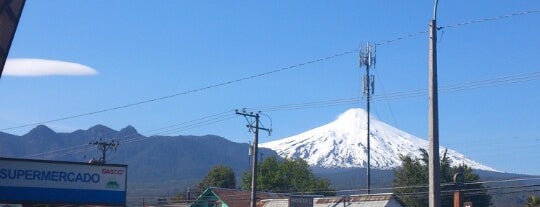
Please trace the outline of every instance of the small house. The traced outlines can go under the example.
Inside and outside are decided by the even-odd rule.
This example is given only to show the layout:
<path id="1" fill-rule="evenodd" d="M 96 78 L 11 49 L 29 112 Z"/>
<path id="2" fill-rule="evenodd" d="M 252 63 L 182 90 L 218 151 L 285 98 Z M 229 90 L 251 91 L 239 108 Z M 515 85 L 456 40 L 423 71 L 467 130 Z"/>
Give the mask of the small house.
<path id="1" fill-rule="evenodd" d="M 235 189 L 228 189 L 224 188 L 210 187 L 205 190 L 189 207 L 250 207 L 251 195 L 251 191 L 247 191 Z M 259 204 L 261 200 L 267 199 L 271 199 L 286 198 L 286 196 L 279 194 L 270 193 L 262 192 L 257 192 L 257 201 Z"/>

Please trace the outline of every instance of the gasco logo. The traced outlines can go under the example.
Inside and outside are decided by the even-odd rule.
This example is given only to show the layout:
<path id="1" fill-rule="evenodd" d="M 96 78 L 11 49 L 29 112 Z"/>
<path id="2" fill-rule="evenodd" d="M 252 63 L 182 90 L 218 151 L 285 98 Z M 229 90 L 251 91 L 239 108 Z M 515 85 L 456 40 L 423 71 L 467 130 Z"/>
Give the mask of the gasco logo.
<path id="1" fill-rule="evenodd" d="M 105 187 L 111 189 L 119 189 L 119 187 L 120 187 L 118 182 L 114 181 L 110 181 L 106 183 Z"/>
<path id="2" fill-rule="evenodd" d="M 109 169 L 105 168 L 103 169 L 102 170 L 102 174 L 107 174 L 122 175 L 124 172 L 124 170 L 120 169 Z"/>

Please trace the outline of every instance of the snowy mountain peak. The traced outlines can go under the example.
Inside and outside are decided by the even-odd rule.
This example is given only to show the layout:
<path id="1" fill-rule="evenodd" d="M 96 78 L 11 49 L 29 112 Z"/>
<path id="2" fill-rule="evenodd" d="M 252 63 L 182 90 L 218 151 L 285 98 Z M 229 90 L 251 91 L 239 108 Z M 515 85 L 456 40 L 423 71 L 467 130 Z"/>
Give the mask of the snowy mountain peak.
<path id="1" fill-rule="evenodd" d="M 294 136 L 262 144 L 261 147 L 269 148 L 274 150 L 282 157 L 300 158 L 306 160 L 311 166 L 326 167 L 367 167 L 367 129 L 366 125 L 367 112 L 362 109 L 356 108 L 350 109 L 338 116 L 336 120 L 327 124 Z M 427 149 L 429 144 L 427 140 L 421 139 L 402 131 L 383 122 L 371 116 L 370 123 L 370 127 L 371 167 L 377 169 L 392 169 L 398 167 L 401 163 L 398 155 L 409 155 L 420 156 L 420 148 Z M 463 163 L 475 169 L 497 171 L 492 168 L 476 162 L 453 150 L 448 149 L 447 156 L 452 160 L 454 165 Z M 441 146 L 441 154 L 445 148 Z"/>

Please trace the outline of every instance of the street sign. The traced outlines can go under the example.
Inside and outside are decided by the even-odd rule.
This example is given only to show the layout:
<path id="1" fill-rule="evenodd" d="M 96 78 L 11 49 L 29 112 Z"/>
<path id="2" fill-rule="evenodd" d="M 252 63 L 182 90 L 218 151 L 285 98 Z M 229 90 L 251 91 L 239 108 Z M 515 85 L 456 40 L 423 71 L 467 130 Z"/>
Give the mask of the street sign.
<path id="1" fill-rule="evenodd" d="M 306 196 L 298 195 L 294 195 L 289 197 L 289 207 L 313 207 L 313 196 Z"/>

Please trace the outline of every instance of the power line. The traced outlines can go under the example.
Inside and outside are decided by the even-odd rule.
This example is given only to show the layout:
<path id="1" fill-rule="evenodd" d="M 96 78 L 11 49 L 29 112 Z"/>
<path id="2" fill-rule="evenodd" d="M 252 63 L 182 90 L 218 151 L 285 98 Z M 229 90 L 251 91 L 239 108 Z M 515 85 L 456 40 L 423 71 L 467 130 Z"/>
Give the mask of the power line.
<path id="1" fill-rule="evenodd" d="M 521 185 L 482 187 L 463 189 L 462 190 L 466 196 L 473 196 L 483 194 L 487 194 L 492 196 L 496 195 L 511 194 L 527 192 L 539 192 L 540 190 L 536 188 L 540 186 L 540 184 L 524 184 L 526 185 Z M 293 194 L 312 194 L 331 193 L 351 195 L 351 193 L 362 192 L 366 189 L 353 189 L 331 190 L 321 190 L 315 189 L 311 191 L 289 191 L 281 193 L 267 192 L 265 193 L 276 195 L 281 195 L 285 196 Z M 532 177 L 528 178 L 519 178 L 499 180 L 482 181 L 465 183 L 465 185 L 496 183 L 503 183 L 523 181 L 531 181 L 540 180 L 540 177 Z M 427 198 L 428 192 L 424 190 L 411 192 L 404 192 L 397 195 L 399 196 L 406 197 Z M 423 185 L 419 186 L 405 186 L 386 188 L 376 188 L 372 189 L 384 192 L 391 192 L 391 190 L 400 189 L 427 188 L 427 185 Z M 138 195 L 128 195 L 128 198 L 132 199 L 137 198 L 158 198 L 177 199 L 175 195 L 160 195 L 144 196 Z M 225 198 L 232 200 L 250 200 L 244 196 L 238 195 L 225 195 Z M 452 197 L 454 190 L 445 190 L 440 192 L 442 197 Z M 453 186 L 453 183 L 445 183 L 440 186 Z M 188 200 L 180 200 L 184 202 Z"/>
<path id="2" fill-rule="evenodd" d="M 339 190 L 315 189 L 312 191 L 289 191 L 280 193 L 272 192 L 266 192 L 264 193 L 279 194 L 283 194 L 281 195 L 290 194 L 312 194 L 317 192 L 340 193 L 361 192 L 367 190 L 362 188 L 356 189 L 341 189 Z M 487 180 L 485 181 L 467 182 L 463 185 L 487 184 L 502 183 L 514 182 L 535 181 L 539 181 L 540 177 L 531 177 L 527 178 L 520 178 L 497 180 Z M 479 188 L 473 188 L 463 189 L 463 191 L 493 190 L 509 189 L 522 188 L 536 187 L 540 187 L 540 184 L 527 184 L 523 185 L 499 186 Z M 417 185 L 413 186 L 402 186 L 388 187 L 372 188 L 373 190 L 380 191 L 384 191 L 400 189 L 428 188 L 428 185 Z M 446 187 L 456 185 L 453 183 L 441 183 L 441 187 Z M 424 192 L 418 191 L 415 193 L 428 193 Z M 237 195 L 231 195 L 231 197 L 235 197 Z"/>
<path id="3" fill-rule="evenodd" d="M 536 80 L 540 79 L 540 71 L 535 72 L 525 73 L 498 77 L 476 81 L 472 81 L 447 85 L 439 88 L 441 92 L 449 92 L 497 86 L 505 84 L 514 84 Z M 163 135 L 169 135 L 175 132 L 185 131 L 191 129 L 201 127 L 231 119 L 235 115 L 231 115 L 232 110 L 228 110 L 223 112 L 206 116 L 199 118 L 155 129 L 142 132 L 147 133 L 157 132 Z M 354 105 L 361 99 L 353 96 L 353 98 L 347 98 L 327 100 L 290 104 L 284 104 L 272 106 L 255 107 L 247 108 L 251 110 L 262 110 L 270 112 L 275 111 L 296 110 L 314 108 L 330 107 L 344 105 Z M 423 96 L 428 92 L 423 89 L 416 89 L 414 90 L 393 92 L 375 96 L 373 99 L 377 101 L 382 100 L 391 100 Z M 84 144 L 51 151 L 24 156 L 24 158 L 28 158 L 56 154 L 64 155 L 83 151 L 89 146 Z M 124 144 L 148 139 L 152 137 L 136 138 L 129 137 L 139 135 L 137 134 L 123 136 L 125 137 L 119 140 Z M 112 134 L 105 134 L 104 138 Z"/>
<path id="4" fill-rule="evenodd" d="M 443 93 L 451 92 L 497 86 L 507 84 L 514 84 L 532 81 L 540 79 L 540 71 L 537 72 L 525 73 L 513 75 L 497 77 L 493 78 L 476 81 L 472 81 L 446 85 L 438 88 Z M 256 109 L 260 110 L 271 111 L 294 110 L 301 109 L 336 106 L 338 105 L 353 104 L 359 101 L 360 97 L 355 97 L 351 98 L 347 98 L 327 100 L 309 102 L 293 104 L 285 104 L 273 106 L 253 107 L 249 108 L 254 110 Z M 384 101 L 407 98 L 423 96 L 427 94 L 427 89 L 412 89 L 414 90 L 401 91 L 386 93 L 379 95 L 374 95 L 373 99 L 379 101 Z"/>
<path id="5" fill-rule="evenodd" d="M 518 74 L 516 75 L 505 76 L 487 79 L 482 80 L 478 81 L 473 81 L 448 85 L 439 87 L 439 92 L 449 92 L 465 90 L 482 88 L 502 85 L 507 84 L 514 84 L 518 83 L 527 82 L 540 79 L 540 70 L 535 72 Z M 417 90 L 401 91 L 395 92 L 373 97 L 376 100 L 391 100 L 405 98 L 420 96 L 423 96 L 427 94 L 427 90 L 423 89 L 415 89 Z"/>
<path id="6" fill-rule="evenodd" d="M 485 181 L 467 182 L 463 184 L 465 185 L 485 184 L 504 183 L 524 181 L 539 181 L 540 177 L 532 177 L 528 178 L 519 178 L 499 180 L 489 180 Z M 387 191 L 401 189 L 415 189 L 419 188 L 420 189 L 430 187 L 427 185 L 416 185 L 412 186 L 401 186 L 387 187 L 373 188 L 374 191 Z M 348 190 L 344 190 L 330 191 L 333 192 L 361 192 L 367 190 L 365 189 L 350 189 Z M 449 186 L 453 186 L 456 184 L 450 183 L 441 183 L 441 187 Z M 539 184 L 536 184 L 532 185 L 524 185 L 520 187 L 538 187 Z M 490 189 L 492 190 L 504 188 L 505 187 L 490 187 L 488 188 L 483 188 L 486 189 Z M 518 186 L 511 186 L 507 188 L 516 188 L 520 186 Z M 470 191 L 474 190 L 474 188 L 471 188 Z M 305 193 L 307 192 L 303 192 L 301 193 Z M 427 195 L 427 192 L 423 192 L 426 193 Z"/>
<path id="7" fill-rule="evenodd" d="M 0 129 L 0 131 L 4 131 L 45 124 L 71 119 L 103 113 L 107 112 L 131 107 L 163 100 L 198 92 L 223 86 L 269 75 L 276 73 L 299 68 L 303 66 L 329 60 L 358 52 L 358 49 L 354 49 L 338 53 L 317 59 L 315 59 L 265 72 L 242 77 L 237 79 L 226 81 L 211 85 L 164 96 L 159 97 L 126 104 L 85 113 L 76 114 L 49 120 L 19 125 Z M 438 29 L 459 27 L 489 21 L 493 21 L 513 17 L 536 13 L 540 12 L 540 10 L 531 10 L 527 11 L 519 12 L 499 16 L 468 21 L 460 23 L 440 27 Z M 412 33 L 392 39 L 381 41 L 375 44 L 376 46 L 380 46 L 426 34 L 429 32 L 427 31 L 421 31 Z"/>
<path id="8" fill-rule="evenodd" d="M 526 184 L 528 185 L 506 186 L 475 188 L 463 189 L 463 190 L 467 196 L 475 195 L 483 193 L 484 190 L 490 191 L 488 195 L 495 195 L 515 193 L 526 192 L 535 192 L 540 191 L 540 189 L 530 189 L 528 188 L 540 187 L 540 184 Z M 271 194 L 278 195 L 305 194 L 330 193 L 344 193 L 348 194 L 356 192 L 362 192 L 366 189 L 353 189 L 331 190 L 319 190 L 315 189 L 312 191 L 289 191 L 284 193 L 266 192 Z M 531 181 L 540 180 L 540 177 L 531 177 L 529 178 L 519 178 L 499 180 L 493 180 L 473 182 L 468 182 L 464 185 L 482 184 L 503 183 L 523 181 Z M 399 189 L 429 188 L 427 185 L 419 185 L 417 186 L 405 186 L 382 188 L 373 188 L 374 191 L 389 191 Z M 175 195 L 169 195 L 158 196 L 160 195 L 147 196 L 142 196 L 128 195 L 129 198 L 176 198 Z M 428 191 L 415 191 L 417 192 L 402 193 L 401 196 L 427 196 Z M 249 200 L 243 196 L 237 195 L 227 195 L 224 197 L 235 200 Z M 452 196 L 453 190 L 442 191 L 444 197 Z M 453 186 L 453 183 L 445 183 L 440 186 Z M 518 190 L 508 191 L 510 189 L 516 189 Z"/>
<path id="9" fill-rule="evenodd" d="M 238 79 L 187 91 L 157 98 L 120 106 L 83 114 L 75 115 L 57 119 L 29 124 L 22 125 L 15 127 L 5 128 L 1 130 L 7 130 L 42 124 L 90 115 L 119 109 L 147 103 L 157 101 L 204 90 L 250 79 L 267 75 L 274 73 L 292 69 L 301 66 L 335 58 L 359 51 L 355 49 L 318 59 L 309 61 L 302 63 L 254 75 L 248 76 Z M 317 107 L 325 107 L 351 103 L 357 101 L 359 98 L 354 98 L 350 99 L 345 99 L 329 101 L 308 103 L 311 105 L 299 105 L 279 106 L 269 110 L 288 110 Z M 529 14 L 540 12 L 540 10 L 533 10 L 529 11 L 519 12 L 500 16 L 469 21 L 440 27 L 440 29 L 464 26 L 471 24 L 479 23 Z M 471 82 L 471 85 L 459 85 L 441 89 L 444 90 L 453 91 L 467 89 L 485 87 L 495 85 L 503 84 L 509 80 L 503 80 L 496 82 L 487 82 L 483 83 L 479 82 Z M 423 95 L 426 91 L 418 90 L 403 93 L 385 94 L 374 99 L 388 100 Z M 393 39 L 376 43 L 376 45 L 382 45 L 401 40 L 414 37 L 423 34 L 427 33 L 427 31 L 414 32 L 407 35 Z M 510 80 L 513 83 L 533 80 L 537 78 L 538 73 L 533 73 L 526 77 L 518 77 L 525 80 Z M 179 131 L 199 127 L 201 127 L 195 124 L 190 128 L 182 128 L 178 130 L 169 130 L 172 131 Z M 76 149 L 84 145 L 69 147 L 67 150 Z M 51 152 L 57 152 L 66 150 L 67 149 L 62 149 L 53 151 Z M 32 156 L 42 155 L 48 153 L 41 153 Z"/>
<path id="10" fill-rule="evenodd" d="M 476 192 L 469 192 L 465 193 L 465 196 L 471 196 L 483 194 L 487 194 L 492 196 L 495 195 L 511 194 L 527 192 L 539 192 L 540 189 L 528 189 L 526 188 L 537 187 L 536 185 L 532 186 L 523 186 L 513 187 L 511 186 L 507 189 L 523 188 L 518 190 L 508 191 L 505 189 L 505 191 L 485 193 L 481 191 L 486 190 L 480 188 L 474 189 L 470 189 Z M 319 191 L 297 192 L 293 192 L 293 191 L 285 193 L 269 193 L 275 195 L 285 195 L 283 196 L 294 194 L 310 194 L 333 193 L 355 192 L 359 192 L 359 190 L 340 190 L 336 191 Z M 158 196 L 159 195 L 153 196 L 131 195 L 126 197 L 131 199 L 140 198 L 156 198 L 177 199 L 174 195 L 172 196 L 170 195 Z M 397 196 L 412 197 L 427 197 L 428 191 L 417 191 L 419 192 L 402 193 Z M 240 195 L 226 195 L 222 198 L 226 198 L 230 200 L 237 200 L 235 201 L 243 200 L 245 201 L 250 199 Z M 451 191 L 442 191 L 442 197 L 453 197 L 453 190 Z M 177 200 L 180 201 L 195 201 L 193 200 Z"/>
<path id="11" fill-rule="evenodd" d="M 459 23 L 443 26 L 438 27 L 437 29 L 440 30 L 448 28 L 452 28 L 466 26 L 471 24 L 484 23 L 482 22 L 494 21 L 509 18 L 514 17 L 531 14 L 538 13 L 540 12 L 540 10 L 529 10 L 527 11 L 517 12 L 509 14 L 486 18 L 471 20 Z M 399 41 L 412 38 L 423 35 L 428 34 L 429 30 L 423 30 L 425 31 L 420 31 L 407 34 L 396 38 L 383 41 L 376 43 L 376 46 L 380 46 L 393 43 Z"/>
<path id="12" fill-rule="evenodd" d="M 509 14 L 492 17 L 485 18 L 467 21 L 455 24 L 439 27 L 439 29 L 449 28 L 465 26 L 472 24 L 482 23 L 485 22 L 492 21 L 509 18 L 514 17 L 531 14 L 540 12 L 540 9 L 536 9 L 538 10 L 533 10 L 517 12 Z"/>
<path id="13" fill-rule="evenodd" d="M 168 99 L 179 96 L 198 92 L 231 84 L 243 81 L 261 77 L 280 72 L 299 68 L 305 65 L 312 64 L 332 59 L 356 52 L 357 48 L 353 50 L 347 51 L 324 57 L 293 65 L 288 66 L 273 70 L 236 79 L 215 84 L 178 93 L 164 96 L 156 98 L 150 99 L 128 104 L 118 106 L 104 109 L 96 111 L 73 115 L 68 116 L 55 119 L 16 126 L 0 129 L 2 131 L 10 130 L 50 123 L 64 120 L 87 116 L 121 109 L 144 104 L 158 101 Z"/>
<path id="14" fill-rule="evenodd" d="M 396 119 L 393 111 L 388 100 L 385 101 L 385 102 L 388 109 L 390 113 L 393 123 L 393 125 L 399 128 L 399 126 Z M 383 95 L 386 90 L 385 91 L 384 85 L 382 79 L 382 75 L 381 77 L 378 73 L 378 70 L 375 70 L 375 73 L 377 73 L 379 81 L 378 80 L 379 84 L 378 84 L 383 92 Z"/>

